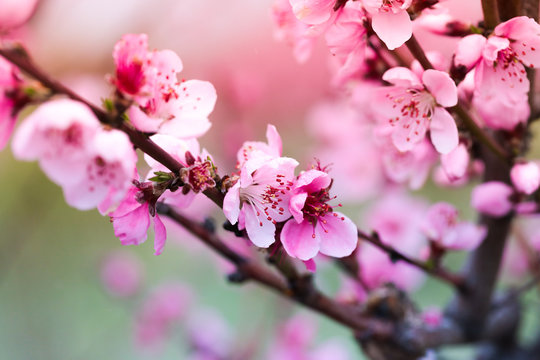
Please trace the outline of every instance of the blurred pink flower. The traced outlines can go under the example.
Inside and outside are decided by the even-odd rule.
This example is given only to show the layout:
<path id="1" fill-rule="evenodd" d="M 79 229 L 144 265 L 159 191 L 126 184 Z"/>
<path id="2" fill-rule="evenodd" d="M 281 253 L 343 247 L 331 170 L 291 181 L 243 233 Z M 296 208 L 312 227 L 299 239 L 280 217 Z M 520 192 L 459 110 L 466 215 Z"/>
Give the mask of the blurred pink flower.
<path id="1" fill-rule="evenodd" d="M 540 185 L 540 170 L 537 164 L 533 162 L 527 162 L 523 163 L 518 163 L 513 166 L 510 173 L 511 179 L 514 186 L 517 190 L 527 195 L 530 195 L 538 189 Z"/>
<path id="2" fill-rule="evenodd" d="M 0 135 L 0 151 L 4 148 L 8 141 L 13 131 L 16 120 L 16 105 L 14 100 L 9 95 L 9 93 L 14 93 L 20 82 L 18 69 L 2 57 L 0 57 Z"/>
<path id="3" fill-rule="evenodd" d="M 109 294 L 115 297 L 128 297 L 133 295 L 139 290 L 143 276 L 143 271 L 142 264 L 137 257 L 132 254 L 125 252 L 113 252 L 108 255 L 102 263 L 101 274 L 101 278 L 105 288 Z"/>
<path id="4" fill-rule="evenodd" d="M 511 187 L 501 182 L 495 181 L 490 181 L 479 185 L 474 188 L 471 195 L 471 206 L 478 211 L 484 214 L 494 217 L 502 217 L 511 211 L 513 207 L 510 197 L 514 192 Z"/>
<path id="5" fill-rule="evenodd" d="M 402 45 L 412 36 L 412 22 L 407 11 L 413 0 L 363 0 L 363 4 L 372 17 L 372 25 L 373 29 L 380 39 L 385 43 L 389 50 L 393 50 Z"/>
<path id="6" fill-rule="evenodd" d="M 429 240 L 434 242 L 443 249 L 458 250 L 465 250 L 469 251 L 475 249 L 484 239 L 487 233 L 487 229 L 483 226 L 477 225 L 471 222 L 461 221 L 458 218 L 458 210 L 450 204 L 442 202 L 438 202 L 430 207 L 423 223 L 422 229 Z"/>
<path id="7" fill-rule="evenodd" d="M 27 22 L 30 17 L 34 12 L 39 0 L 3 0 L 0 4 L 1 9 L 0 14 L 0 33 L 4 32 L 11 29 L 22 25 Z"/>

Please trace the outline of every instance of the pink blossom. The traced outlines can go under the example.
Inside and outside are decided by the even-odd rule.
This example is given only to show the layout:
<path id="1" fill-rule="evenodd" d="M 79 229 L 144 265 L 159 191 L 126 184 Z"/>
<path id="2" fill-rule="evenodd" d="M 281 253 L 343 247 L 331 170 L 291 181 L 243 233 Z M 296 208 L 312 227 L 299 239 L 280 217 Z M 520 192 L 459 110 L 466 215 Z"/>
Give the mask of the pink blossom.
<path id="1" fill-rule="evenodd" d="M 31 15 L 33 14 L 38 3 L 38 0 L 2 0 L 0 6 L 2 10 L 0 13 L 0 33 L 22 25 L 27 22 Z"/>
<path id="2" fill-rule="evenodd" d="M 137 156 L 127 135 L 119 130 L 100 130 L 95 134 L 90 144 L 85 161 L 85 170 L 81 177 L 71 183 L 63 185 L 64 195 L 67 203 L 77 209 L 84 210 L 95 208 L 104 203 L 113 205 L 121 201 L 131 185 L 132 178 L 136 168 Z"/>
<path id="3" fill-rule="evenodd" d="M 525 67 L 540 67 L 540 54 L 536 50 L 540 45 L 540 26 L 532 19 L 521 15 L 498 25 L 488 40 L 479 35 L 470 35 L 461 40 L 456 51 L 455 64 L 463 66 L 467 69 L 475 67 L 475 93 L 473 103 L 487 125 L 496 129 L 512 130 L 517 124 L 526 120 L 530 111 L 527 101 L 527 95 L 530 85 L 525 72 Z"/>
<path id="4" fill-rule="evenodd" d="M 453 81 L 448 74 L 437 70 L 426 70 L 422 75 L 421 81 L 409 68 L 397 67 L 387 71 L 383 76 L 383 80 L 389 82 L 393 86 L 382 88 L 379 93 L 381 104 L 380 113 L 387 122 L 382 126 L 391 134 L 393 143 L 399 151 L 409 151 L 424 138 L 428 129 L 430 130 L 431 140 L 437 151 L 444 154 L 453 150 L 458 144 L 458 131 L 454 119 L 444 107 L 451 107 L 457 104 L 457 89 Z"/>
<path id="5" fill-rule="evenodd" d="M 412 291 L 420 287 L 425 278 L 425 274 L 413 266 L 403 262 L 393 262 L 390 258 L 388 254 L 377 248 L 369 244 L 362 244 L 357 253 L 360 270 L 360 276 L 369 289 L 374 289 L 381 286 L 387 282 L 391 282 L 401 289 L 407 291 Z M 362 298 L 365 296 L 362 289 L 356 289 L 361 292 L 358 295 Z"/>
<path id="6" fill-rule="evenodd" d="M 0 135 L 0 151 L 4 148 L 8 141 L 14 128 L 16 120 L 16 105 L 14 100 L 9 95 L 9 93 L 14 93 L 20 83 L 18 69 L 2 57 L 0 57 Z"/>
<path id="7" fill-rule="evenodd" d="M 403 152 L 399 151 L 391 142 L 391 138 L 383 136 L 379 145 L 385 175 L 390 181 L 400 184 L 407 184 L 410 189 L 416 190 L 422 187 L 429 175 L 431 169 L 437 160 L 437 154 L 432 145 L 427 139 L 421 140 L 414 148 L 409 151 Z M 385 141 L 386 137 L 389 140 Z"/>
<path id="8" fill-rule="evenodd" d="M 328 28 L 325 34 L 326 42 L 330 52 L 338 64 L 338 68 L 335 78 L 335 82 L 339 85 L 352 78 L 357 78 L 365 72 L 365 56 L 367 36 L 367 31 L 363 23 L 365 19 L 365 14 L 360 3 L 348 2 L 343 8 L 339 10 L 334 21 Z"/>
<path id="9" fill-rule="evenodd" d="M 423 231 L 429 239 L 444 249 L 459 250 L 465 250 L 469 251 L 474 249 L 482 242 L 488 232 L 485 227 L 477 225 L 473 223 L 464 221 L 459 221 L 457 209 L 448 203 L 441 202 L 431 206 L 423 224 Z"/>
<path id="10" fill-rule="evenodd" d="M 537 164 L 533 162 L 527 162 L 523 163 L 518 163 L 513 166 L 510 173 L 511 179 L 514 186 L 517 190 L 527 195 L 530 195 L 538 189 L 540 185 L 540 170 Z"/>
<path id="11" fill-rule="evenodd" d="M 222 315 L 213 309 L 205 308 L 192 312 L 187 320 L 187 339 L 193 354 L 188 358 L 191 360 L 216 360 L 229 358 L 233 348 L 232 330 L 226 322 Z"/>
<path id="12" fill-rule="evenodd" d="M 140 261 L 134 255 L 124 252 L 115 252 L 108 255 L 102 264 L 101 273 L 101 278 L 107 292 L 113 296 L 118 297 L 128 297 L 134 295 L 139 289 L 143 278 L 142 265 Z"/>
<path id="13" fill-rule="evenodd" d="M 479 185 L 474 188 L 471 195 L 471 206 L 478 211 L 484 214 L 494 217 L 502 217 L 512 210 L 513 206 L 510 197 L 514 192 L 510 186 L 498 181 L 490 181 Z"/>
<path id="14" fill-rule="evenodd" d="M 248 160 L 255 158 L 263 159 L 266 158 L 269 160 L 280 157 L 282 154 L 282 140 L 275 126 L 268 123 L 266 133 L 267 143 L 256 141 L 251 141 L 245 142 L 237 153 L 237 168 L 241 169 Z"/>
<path id="15" fill-rule="evenodd" d="M 180 59 L 174 52 L 167 50 L 148 52 L 147 37 L 144 33 L 139 35 L 127 34 L 116 44 L 113 55 L 116 66 L 116 76 L 113 81 L 119 90 L 126 95 L 134 98 L 138 106 L 132 106 L 129 111 L 130 120 L 137 129 L 147 132 L 157 132 L 171 135 L 181 138 L 197 137 L 203 135 L 211 126 L 208 117 L 213 110 L 216 100 L 216 90 L 209 82 L 197 80 L 179 81 L 176 75 L 182 70 L 183 65 Z"/>
<path id="16" fill-rule="evenodd" d="M 152 209 L 155 236 L 154 243 L 155 255 L 160 255 L 165 245 L 166 237 L 166 228 L 157 214 L 155 214 L 155 199 L 153 193 L 153 187 L 151 183 L 140 183 L 136 182 L 130 189 L 123 200 L 116 209 L 109 215 L 113 224 L 114 232 L 119 239 L 122 245 L 139 245 L 147 240 L 147 231 L 151 223 L 151 216 L 150 212 Z"/>
<path id="17" fill-rule="evenodd" d="M 321 24 L 327 21 L 331 17 L 335 3 L 335 0 L 289 0 L 292 7 L 292 11 L 297 18 L 306 24 L 315 25 Z"/>
<path id="18" fill-rule="evenodd" d="M 298 163 L 295 159 L 283 157 L 268 160 L 265 156 L 261 162 L 258 158 L 253 158 L 246 162 L 242 168 L 238 182 L 228 190 L 224 200 L 223 209 L 226 217 L 234 226 L 238 221 L 240 230 L 245 228 L 250 239 L 256 246 L 266 248 L 275 242 L 275 223 L 288 219 L 291 215 L 288 208 L 289 197 L 294 178 L 294 170 Z"/>
<path id="19" fill-rule="evenodd" d="M 388 49 L 392 50 L 404 44 L 412 36 L 412 22 L 407 11 L 413 0 L 362 0 L 366 9 L 372 15 L 372 25 L 373 29 L 378 36 L 386 45 Z"/>
<path id="20" fill-rule="evenodd" d="M 300 63 L 306 62 L 311 55 L 315 42 L 315 37 L 310 31 L 310 26 L 297 19 L 293 13 L 289 0 L 275 0 L 272 9 L 272 16 L 274 27 L 274 36 L 280 41 L 284 41 L 289 45 L 293 47 L 293 53 L 296 60 Z"/>
<path id="21" fill-rule="evenodd" d="M 453 150 L 447 154 L 441 155 L 441 164 L 447 176 L 450 181 L 454 181 L 461 178 L 465 175 L 469 165 L 470 157 L 469 153 L 465 144 L 461 143 Z"/>
<path id="22" fill-rule="evenodd" d="M 443 313 L 441 309 L 436 307 L 429 307 L 422 312 L 421 317 L 425 324 L 432 327 L 439 327 L 441 324 L 443 320 Z"/>
<path id="23" fill-rule="evenodd" d="M 356 247 L 358 239 L 356 226 L 349 218 L 342 214 L 334 211 L 328 203 L 332 199 L 329 194 L 331 179 L 327 173 L 313 169 L 300 174 L 292 190 L 292 195 L 289 202 L 289 210 L 294 217 L 284 225 L 281 235 L 282 244 L 289 255 L 304 260 L 308 260 L 316 256 L 318 252 L 334 257 L 342 257 L 350 255 Z"/>
<path id="24" fill-rule="evenodd" d="M 136 316 L 135 327 L 135 339 L 138 345 L 142 347 L 159 348 L 170 335 L 173 325 L 181 320 L 186 315 L 189 305 L 192 301 L 192 295 L 190 289 L 184 285 L 179 283 L 171 283 L 161 285 L 151 291 L 151 292 L 145 299 Z"/>
<path id="25" fill-rule="evenodd" d="M 61 185 L 71 184 L 77 181 L 80 175 L 85 173 L 85 161 L 93 139 L 100 126 L 99 122 L 90 109 L 81 103 L 66 99 L 60 99 L 45 103 L 39 107 L 24 120 L 15 133 L 12 145 L 13 153 L 17 159 L 26 161 L 39 160 L 41 168 L 53 181 Z"/>

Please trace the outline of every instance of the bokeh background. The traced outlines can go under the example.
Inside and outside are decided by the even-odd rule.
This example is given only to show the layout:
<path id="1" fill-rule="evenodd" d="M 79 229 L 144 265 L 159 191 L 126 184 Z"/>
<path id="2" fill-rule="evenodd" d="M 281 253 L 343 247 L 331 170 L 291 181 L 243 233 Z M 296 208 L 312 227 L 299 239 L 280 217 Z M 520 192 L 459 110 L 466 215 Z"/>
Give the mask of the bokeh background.
<path id="1" fill-rule="evenodd" d="M 152 256 L 152 238 L 140 247 L 123 248 L 114 236 L 111 223 L 95 211 L 81 212 L 68 207 L 63 200 L 62 191 L 44 176 L 36 163 L 15 162 L 8 147 L 0 155 L 0 359 L 184 359 L 187 349 L 178 330 L 161 353 L 148 353 L 133 345 L 134 310 L 151 288 L 166 281 L 180 281 L 193 288 L 197 306 L 212 306 L 223 315 L 239 349 L 254 344 L 260 349 L 252 357 L 263 359 L 275 324 L 300 309 L 255 285 L 234 285 L 227 283 L 223 269 L 216 265 L 216 258 L 179 229 L 170 228 L 167 246 L 161 256 Z M 246 140 L 263 140 L 266 123 L 276 124 L 284 139 L 284 153 L 305 163 L 313 157 L 313 141 L 305 127 L 306 114 L 314 103 L 332 95 L 325 45 L 319 41 L 311 60 L 302 65 L 296 63 L 289 48 L 273 38 L 270 14 L 271 0 L 247 1 L 103 0 L 43 0 L 26 28 L 20 30 L 16 36 L 23 38 L 38 64 L 97 103 L 110 94 L 105 75 L 113 70 L 112 47 L 124 33 L 148 33 L 151 48 L 176 50 L 184 62 L 183 78 L 210 80 L 218 91 L 218 103 L 211 117 L 213 128 L 200 141 L 215 156 L 223 174 L 233 170 L 235 150 Z M 113 251 L 127 252 L 143 261 L 145 275 L 143 286 L 136 297 L 130 300 L 115 299 L 105 292 L 100 279 L 100 270 L 105 258 Z M 429 184 L 419 195 L 435 201 L 448 200 L 461 209 L 465 218 L 474 216 L 468 205 L 470 188 L 442 192 Z M 444 304 L 451 294 L 450 288 L 429 278 L 424 286 L 413 295 L 421 307 Z M 320 326 L 318 340 L 340 337 L 355 354 L 356 347 L 348 331 L 328 320 L 315 316 Z M 329 266 L 318 275 L 319 286 L 334 294 L 339 288 L 336 270 Z M 525 300 L 531 310 L 523 336 L 531 335 L 537 321 L 533 312 L 539 301 L 533 294 Z M 470 21 L 479 16 L 479 4 L 455 0 L 452 5 L 465 11 Z M 448 359 L 467 358 L 467 349 L 458 348 L 447 352 Z M 356 220 L 366 203 L 345 209 Z M 464 257 L 456 254 L 448 265 L 457 270 Z M 218 226 L 223 222 L 223 215 L 212 212 Z M 438 43 L 441 50 L 452 51 L 450 43 Z"/>

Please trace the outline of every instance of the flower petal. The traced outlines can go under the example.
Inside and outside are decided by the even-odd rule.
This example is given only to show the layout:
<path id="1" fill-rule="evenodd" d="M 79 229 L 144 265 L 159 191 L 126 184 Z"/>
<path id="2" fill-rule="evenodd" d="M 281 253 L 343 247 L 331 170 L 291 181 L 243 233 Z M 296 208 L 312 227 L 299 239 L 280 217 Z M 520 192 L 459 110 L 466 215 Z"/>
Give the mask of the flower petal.
<path id="1" fill-rule="evenodd" d="M 160 255 L 162 252 L 165 245 L 166 239 L 166 229 L 163 223 L 158 215 L 156 214 L 154 218 L 154 232 L 155 236 L 154 243 L 154 248 L 155 252 L 154 255 Z"/>
<path id="2" fill-rule="evenodd" d="M 454 82 L 446 72 L 431 69 L 427 69 L 422 76 L 422 80 L 425 86 L 435 98 L 438 104 L 444 107 L 451 107 L 456 105 L 458 100 L 457 88 Z"/>
<path id="3" fill-rule="evenodd" d="M 284 226 L 281 235 L 281 241 L 285 250 L 290 256 L 298 258 L 305 261 L 314 257 L 319 251 L 319 244 L 320 238 L 314 237 L 315 231 L 312 224 L 307 221 L 302 221 L 300 224 L 290 219 Z"/>
<path id="4" fill-rule="evenodd" d="M 259 215 L 257 215 L 258 211 L 253 205 L 244 203 L 242 210 L 243 210 L 245 217 L 245 225 L 249 238 L 257 247 L 268 248 L 271 244 L 275 242 L 275 226 L 272 222 L 267 220 L 259 211 Z"/>
<path id="5" fill-rule="evenodd" d="M 329 213 L 324 217 L 325 223 L 318 222 L 316 228 L 316 232 L 320 239 L 320 252 L 326 255 L 334 257 L 342 257 L 350 255 L 355 249 L 358 243 L 357 228 L 355 224 L 346 216 L 338 212 Z"/>
<path id="6" fill-rule="evenodd" d="M 239 193 L 240 187 L 240 182 L 237 182 L 234 186 L 229 189 L 224 198 L 223 206 L 223 210 L 226 217 L 233 225 L 237 223 L 239 215 L 240 209 L 240 197 Z"/>
<path id="7" fill-rule="evenodd" d="M 404 44 L 408 40 L 409 40 L 412 34 L 412 22 L 406 10 L 402 10 L 397 12 L 380 12 L 373 14 L 372 23 L 373 30 L 386 45 L 390 51 Z"/>
<path id="8" fill-rule="evenodd" d="M 432 143 L 438 152 L 442 154 L 447 154 L 458 146 L 459 141 L 458 130 L 454 118 L 444 109 L 440 107 L 435 107 L 431 120 L 430 131 Z"/>

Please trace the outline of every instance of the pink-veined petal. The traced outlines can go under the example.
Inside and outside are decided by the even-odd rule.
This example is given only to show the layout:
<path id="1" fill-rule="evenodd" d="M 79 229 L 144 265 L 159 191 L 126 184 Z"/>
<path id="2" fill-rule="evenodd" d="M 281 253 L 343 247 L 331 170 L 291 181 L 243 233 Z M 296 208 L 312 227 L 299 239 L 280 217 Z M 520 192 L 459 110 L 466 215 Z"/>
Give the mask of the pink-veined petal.
<path id="1" fill-rule="evenodd" d="M 446 154 L 455 149 L 458 145 L 459 141 L 458 130 L 454 118 L 443 108 L 439 107 L 435 107 L 431 120 L 430 131 L 432 143 L 437 151 L 442 154 Z"/>
<path id="2" fill-rule="evenodd" d="M 342 257 L 350 255 L 356 247 L 358 242 L 357 227 L 350 219 L 341 213 L 337 212 L 327 213 L 323 219 L 325 222 L 319 220 L 316 226 L 316 232 L 320 239 L 320 252 L 326 255 L 334 257 Z"/>
<path id="3" fill-rule="evenodd" d="M 446 72 L 431 69 L 427 69 L 422 76 L 422 80 L 425 86 L 428 90 L 435 98 L 438 104 L 444 107 L 451 107 L 456 105 L 458 99 L 457 88 L 454 82 Z"/>
<path id="4" fill-rule="evenodd" d="M 270 148 L 275 154 L 276 158 L 282 155 L 282 140 L 275 126 L 273 125 L 268 124 L 266 134 L 267 141 Z"/>
<path id="5" fill-rule="evenodd" d="M 393 50 L 399 47 L 409 40 L 412 34 L 412 22 L 406 10 L 395 12 L 380 12 L 373 14 L 372 23 L 373 29 L 380 39 L 385 43 L 389 50 Z"/>
<path id="6" fill-rule="evenodd" d="M 308 221 L 302 221 L 300 224 L 290 219 L 284 226 L 281 233 L 281 241 L 285 250 L 290 256 L 298 258 L 305 261 L 314 257 L 319 251 L 319 245 L 320 237 L 314 237 L 315 231 L 313 225 Z"/>
<path id="7" fill-rule="evenodd" d="M 123 245 L 138 245 L 144 242 L 147 237 L 147 231 L 150 225 L 150 216 L 148 210 L 148 204 L 144 204 L 124 216 L 116 218 L 112 217 L 115 236 L 117 236 Z"/>

